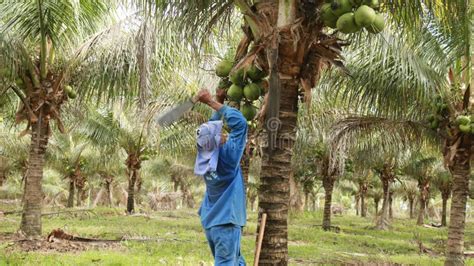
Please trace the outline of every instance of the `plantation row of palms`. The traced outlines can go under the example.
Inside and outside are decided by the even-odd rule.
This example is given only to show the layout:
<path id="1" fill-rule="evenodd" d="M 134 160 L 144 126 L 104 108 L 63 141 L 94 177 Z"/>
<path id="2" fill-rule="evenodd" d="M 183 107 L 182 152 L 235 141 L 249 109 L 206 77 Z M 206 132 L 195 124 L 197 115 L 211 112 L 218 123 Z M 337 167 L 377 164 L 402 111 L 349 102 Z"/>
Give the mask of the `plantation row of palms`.
<path id="1" fill-rule="evenodd" d="M 48 163 L 69 180 L 69 202 L 80 200 L 87 168 L 94 165 L 107 181 L 118 173 L 109 173 L 107 164 L 118 160 L 95 160 L 89 164 L 80 159 L 88 157 L 85 146 L 94 145 L 100 154 L 122 154 L 126 157 L 123 169 L 127 178 L 127 212 L 134 212 L 135 192 L 140 191 L 142 163 L 151 157 L 185 158 L 192 146 L 193 128 L 209 114 L 198 107 L 173 128 L 157 130 L 153 122 L 153 116 L 186 97 L 200 86 L 213 87 L 209 71 L 215 62 L 214 54 L 224 54 L 223 46 L 235 49 L 236 67 L 256 61 L 269 74 L 270 88 L 263 104 L 265 112 L 255 134 L 249 134 L 249 151 L 242 161 L 248 163 L 251 156 L 260 156 L 258 191 L 259 216 L 265 212 L 268 216 L 260 263 L 265 264 L 288 264 L 287 236 L 288 207 L 298 202 L 298 184 L 308 196 L 317 183 L 311 179 L 320 178 L 325 192 L 324 228 L 329 230 L 332 191 L 338 179 L 353 179 L 360 189 L 359 198 L 365 204 L 370 182 L 364 179 L 371 175 L 379 177 L 383 201 L 376 227 L 383 229 L 388 227 L 394 182 L 402 177 L 415 179 L 419 191 L 420 223 L 430 195 L 429 184 L 440 176 L 453 183 L 441 181 L 444 201 L 452 193 L 446 265 L 457 265 L 463 262 L 463 241 L 470 174 L 471 134 L 460 131 L 455 121 L 460 114 L 470 115 L 472 74 L 472 0 L 430 1 L 380 1 L 380 10 L 388 20 L 384 34 L 372 35 L 365 32 L 344 35 L 325 28 L 320 18 L 321 1 L 220 0 L 212 1 L 60 1 L 39 0 L 23 2 L 0 1 L 0 92 L 5 121 L 27 124 L 21 135 L 31 134 L 26 156 L 2 147 L 3 155 L 20 170 L 24 185 L 21 230 L 28 235 L 41 235 L 41 220 L 43 171 Z M 280 124 L 277 130 L 264 127 L 276 118 Z M 60 138 L 53 126 L 63 133 L 76 132 L 80 137 L 70 134 Z M 50 159 L 46 154 L 55 149 L 59 150 Z M 70 89 L 76 90 L 79 98 L 74 100 Z M 188 185 L 176 185 L 187 191 Z M 242 21 L 242 34 L 237 30 Z"/>

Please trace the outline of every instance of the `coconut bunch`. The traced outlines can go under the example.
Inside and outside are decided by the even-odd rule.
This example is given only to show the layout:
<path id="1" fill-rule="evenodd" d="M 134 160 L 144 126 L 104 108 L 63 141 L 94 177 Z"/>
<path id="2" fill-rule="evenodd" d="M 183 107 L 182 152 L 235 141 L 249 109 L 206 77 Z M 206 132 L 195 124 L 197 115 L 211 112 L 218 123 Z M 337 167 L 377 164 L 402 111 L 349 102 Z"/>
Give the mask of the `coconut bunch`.
<path id="1" fill-rule="evenodd" d="M 221 77 L 218 88 L 226 90 L 227 100 L 226 104 L 240 110 L 245 118 L 249 121 L 253 120 L 257 113 L 258 109 L 255 105 L 255 102 L 259 100 L 265 93 L 265 89 L 268 85 L 265 79 L 267 75 L 260 67 L 255 64 L 252 64 L 248 66 L 243 66 L 237 69 L 233 69 L 234 65 L 233 60 L 225 59 L 216 65 L 216 75 Z"/>
<path id="2" fill-rule="evenodd" d="M 448 111 L 448 106 L 443 100 L 439 95 L 435 100 L 432 107 L 437 112 L 429 116 L 428 121 L 430 124 L 431 129 L 432 129 L 436 130 L 440 125 L 441 121 L 443 121 L 445 117 L 449 116 Z"/>
<path id="3" fill-rule="evenodd" d="M 458 126 L 460 131 L 466 134 L 474 134 L 474 117 L 473 115 L 469 116 L 465 115 L 459 115 L 458 117 L 457 115 L 455 122 Z"/>
<path id="4" fill-rule="evenodd" d="M 382 14 L 378 13 L 379 7 L 379 0 L 327 0 L 321 7 L 320 16 L 325 26 L 336 29 L 343 33 L 348 34 L 358 32 L 364 28 L 369 32 L 375 34 L 380 33 L 385 27 L 385 21 Z"/>

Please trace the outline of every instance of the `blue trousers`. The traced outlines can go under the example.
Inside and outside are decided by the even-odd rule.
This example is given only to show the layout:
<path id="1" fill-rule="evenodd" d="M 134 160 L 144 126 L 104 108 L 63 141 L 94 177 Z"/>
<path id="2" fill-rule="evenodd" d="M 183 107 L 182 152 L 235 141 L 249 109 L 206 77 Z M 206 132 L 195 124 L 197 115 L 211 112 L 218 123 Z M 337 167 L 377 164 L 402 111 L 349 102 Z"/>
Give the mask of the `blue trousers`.
<path id="1" fill-rule="evenodd" d="M 246 264 L 244 259 L 240 252 L 240 246 L 242 230 L 242 227 L 232 224 L 222 225 L 214 226 L 209 229 L 205 230 L 206 236 L 213 255 L 215 260 L 215 266 L 245 266 Z"/>

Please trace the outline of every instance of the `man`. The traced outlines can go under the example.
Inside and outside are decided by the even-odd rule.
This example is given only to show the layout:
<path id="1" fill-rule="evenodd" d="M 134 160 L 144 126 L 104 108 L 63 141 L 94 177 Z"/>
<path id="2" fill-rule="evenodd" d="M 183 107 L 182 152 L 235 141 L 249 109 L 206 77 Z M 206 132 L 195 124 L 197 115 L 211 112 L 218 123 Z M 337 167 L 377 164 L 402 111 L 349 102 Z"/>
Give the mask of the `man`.
<path id="1" fill-rule="evenodd" d="M 209 106 L 215 110 L 209 122 L 202 124 L 197 131 L 197 146 L 198 152 L 194 171 L 198 175 L 203 176 L 206 184 L 206 190 L 202 204 L 199 211 L 202 225 L 205 231 L 208 242 L 215 260 L 215 265 L 245 265 L 245 261 L 240 253 L 241 231 L 246 222 L 246 206 L 244 185 L 240 165 L 240 161 L 246 144 L 247 126 L 246 120 L 239 111 L 228 106 L 223 105 L 225 94 L 224 90 L 218 90 L 215 101 L 208 90 L 203 89 L 198 92 L 199 101 Z M 226 140 L 222 133 L 223 123 L 231 130 Z M 225 121 L 220 121 L 221 117 Z"/>

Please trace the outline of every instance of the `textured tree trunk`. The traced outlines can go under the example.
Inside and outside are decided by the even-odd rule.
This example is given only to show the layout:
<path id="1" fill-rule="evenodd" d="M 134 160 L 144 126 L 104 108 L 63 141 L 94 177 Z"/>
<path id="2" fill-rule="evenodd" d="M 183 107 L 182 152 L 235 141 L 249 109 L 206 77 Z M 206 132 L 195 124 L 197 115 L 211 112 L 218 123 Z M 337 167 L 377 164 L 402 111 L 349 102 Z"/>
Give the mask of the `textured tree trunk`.
<path id="1" fill-rule="evenodd" d="M 41 212 L 43 197 L 42 185 L 43 171 L 45 160 L 45 155 L 48 142 L 49 128 L 49 120 L 43 118 L 43 110 L 41 109 L 37 122 L 32 123 L 32 132 L 28 164 L 28 169 L 25 178 L 24 197 L 23 210 L 21 224 L 21 230 L 28 236 L 36 236 L 41 235 L 42 231 L 41 216 Z"/>
<path id="2" fill-rule="evenodd" d="M 374 199 L 375 214 L 376 217 L 378 215 L 379 205 L 379 201 L 381 200 L 377 199 Z"/>
<path id="3" fill-rule="evenodd" d="M 81 187 L 77 187 L 76 200 L 76 205 L 77 207 L 82 206 L 82 202 L 83 188 Z"/>
<path id="4" fill-rule="evenodd" d="M 359 205 L 360 201 L 360 196 L 356 195 L 355 198 L 355 202 L 356 216 L 359 216 L 359 212 L 360 204 Z"/>
<path id="5" fill-rule="evenodd" d="M 380 175 L 381 183 L 382 181 L 383 193 L 384 195 L 382 209 L 378 218 L 376 228 L 382 230 L 387 230 L 389 226 L 389 222 L 390 220 L 389 216 L 390 202 L 390 184 L 392 183 L 393 179 L 394 178 L 389 165 L 384 165 L 382 172 Z"/>
<path id="6" fill-rule="evenodd" d="M 248 149 L 249 149 L 248 145 L 250 145 L 247 140 L 247 146 L 241 160 L 241 167 L 244 183 L 244 188 L 246 189 L 248 186 L 249 173 L 250 165 L 250 155 Z"/>
<path id="7" fill-rule="evenodd" d="M 454 156 L 453 164 L 450 168 L 453 178 L 453 185 L 450 216 L 450 221 L 448 229 L 447 254 L 445 265 L 464 265 L 464 260 L 463 251 L 466 214 L 466 208 L 469 185 L 469 180 L 471 169 L 470 165 L 471 147 L 471 136 L 463 136 Z"/>
<path id="8" fill-rule="evenodd" d="M 74 180 L 70 179 L 69 180 L 69 191 L 67 204 L 67 208 L 71 208 L 74 207 L 74 202 L 75 188 L 75 184 Z"/>
<path id="9" fill-rule="evenodd" d="M 409 199 L 409 215 L 410 219 L 413 219 L 414 217 L 414 211 L 413 213 L 414 205 L 414 199 Z"/>
<path id="10" fill-rule="evenodd" d="M 303 211 L 304 209 L 304 205 L 301 196 L 300 190 L 298 184 L 294 179 L 294 177 L 292 174 L 290 177 L 290 209 L 296 211 Z"/>
<path id="11" fill-rule="evenodd" d="M 135 209 L 134 210 L 135 204 L 135 189 L 136 183 L 139 177 L 139 170 L 141 166 L 141 161 L 139 160 L 140 156 L 139 154 L 130 153 L 127 158 L 126 162 L 128 178 L 127 202 L 127 213 L 130 214 L 134 213 Z"/>
<path id="12" fill-rule="evenodd" d="M 365 202 L 365 195 L 363 192 L 361 195 L 361 217 L 366 217 L 367 215 L 367 210 Z"/>
<path id="13" fill-rule="evenodd" d="M 323 186 L 325 190 L 325 201 L 323 215 L 323 219 L 322 226 L 324 230 L 330 230 L 331 226 L 331 214 L 332 196 L 334 184 L 335 179 L 328 177 L 330 178 L 324 178 L 323 181 Z"/>
<path id="14" fill-rule="evenodd" d="M 390 191 L 389 194 L 389 218 L 392 219 L 393 219 L 393 192 Z"/>
<path id="15" fill-rule="evenodd" d="M 421 197 L 420 197 L 419 201 L 419 205 L 420 205 L 419 211 L 417 219 L 417 225 L 423 225 L 424 223 L 424 217 L 426 206 L 426 200 Z"/>
<path id="16" fill-rule="evenodd" d="M 107 195 L 108 203 L 108 207 L 112 207 L 113 205 L 112 193 L 111 186 L 111 182 L 107 181 L 105 183 L 105 187 Z"/>
<path id="17" fill-rule="evenodd" d="M 4 171 L 0 171 L 0 187 L 4 186 L 3 185 L 5 180 L 6 180 L 6 176 Z"/>
<path id="18" fill-rule="evenodd" d="M 442 197 L 442 214 L 441 225 L 443 226 L 447 226 L 447 218 L 446 220 L 447 212 L 447 202 L 449 197 L 446 197 L 444 194 Z"/>
<path id="19" fill-rule="evenodd" d="M 306 211 L 309 211 L 310 209 L 309 194 L 310 193 L 306 192 L 304 198 L 305 196 L 304 205 L 306 207 L 304 207 Z"/>
<path id="20" fill-rule="evenodd" d="M 129 179 L 127 194 L 128 192 L 127 199 L 127 213 L 132 214 L 134 211 L 134 197 L 136 178 L 137 178 L 136 171 L 132 169 L 128 170 L 131 171 L 131 175 Z"/>
<path id="21" fill-rule="evenodd" d="M 294 34 L 286 27 L 294 22 L 296 17 L 297 5 L 295 0 L 279 0 L 278 15 L 279 38 L 271 42 L 272 46 L 267 49 L 267 53 L 270 64 L 270 93 L 266 127 L 266 131 L 273 132 L 267 142 L 268 147 L 263 147 L 262 165 L 259 192 L 259 221 L 263 213 L 267 213 L 267 219 L 260 257 L 259 265 L 288 265 L 288 212 L 290 195 L 289 180 L 292 175 L 291 161 L 296 132 L 298 103 L 299 73 L 303 60 L 297 56 L 298 49 L 295 49 Z M 277 115 L 278 119 L 268 117 L 268 113 Z M 279 106 L 274 102 L 279 102 Z"/>
<path id="22" fill-rule="evenodd" d="M 381 209 L 379 217 L 377 221 L 377 229 L 386 230 L 388 229 L 389 225 L 389 193 L 385 191 L 385 187 L 384 189 L 384 197 L 382 205 L 382 209 Z"/>

